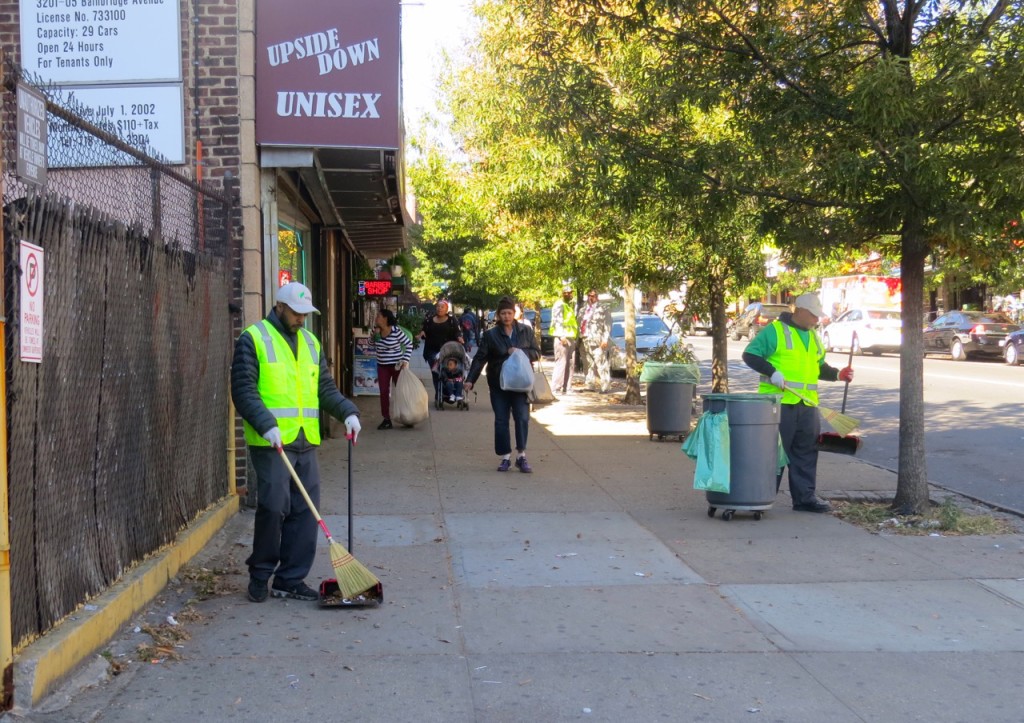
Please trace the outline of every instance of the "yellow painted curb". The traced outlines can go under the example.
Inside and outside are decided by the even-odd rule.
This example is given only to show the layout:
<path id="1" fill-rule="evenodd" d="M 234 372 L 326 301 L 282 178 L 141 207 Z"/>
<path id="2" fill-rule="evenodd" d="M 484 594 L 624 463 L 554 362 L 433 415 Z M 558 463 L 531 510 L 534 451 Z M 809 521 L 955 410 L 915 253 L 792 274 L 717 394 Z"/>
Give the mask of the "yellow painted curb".
<path id="1" fill-rule="evenodd" d="M 163 551 L 128 572 L 126 576 L 89 603 L 97 608 L 94 612 L 79 610 L 74 621 L 68 618 L 15 656 L 14 671 L 15 707 L 29 708 L 39 703 L 55 684 L 74 670 L 76 666 L 110 640 L 124 623 L 154 598 L 188 561 L 198 553 L 238 510 L 240 499 L 232 494 L 201 515 Z"/>

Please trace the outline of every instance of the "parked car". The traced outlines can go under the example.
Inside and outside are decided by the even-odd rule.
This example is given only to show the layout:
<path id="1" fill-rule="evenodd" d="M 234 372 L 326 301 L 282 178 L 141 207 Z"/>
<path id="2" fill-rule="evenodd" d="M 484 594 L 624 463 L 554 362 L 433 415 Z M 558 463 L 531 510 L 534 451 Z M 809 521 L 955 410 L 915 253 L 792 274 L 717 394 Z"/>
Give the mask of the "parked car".
<path id="1" fill-rule="evenodd" d="M 960 361 L 975 356 L 989 356 L 1002 357 L 1005 353 L 1005 339 L 1011 333 L 1022 328 L 1002 312 L 962 311 L 951 311 L 939 317 L 924 328 L 923 337 L 924 354 L 950 354 L 954 360 Z"/>
<path id="2" fill-rule="evenodd" d="M 1005 339 L 999 342 L 1003 347 L 1003 355 L 1007 364 L 1012 365 L 1017 365 L 1021 363 L 1021 358 L 1024 353 L 1024 328 L 1007 335 Z"/>
<path id="3" fill-rule="evenodd" d="M 541 352 L 546 355 L 554 355 L 554 337 L 550 336 L 551 314 L 551 308 L 542 308 L 540 311 L 540 330 L 541 334 L 540 338 Z"/>
<path id="4" fill-rule="evenodd" d="M 867 352 L 876 355 L 886 352 L 899 352 L 902 339 L 900 310 L 891 309 L 874 309 L 859 308 L 848 310 L 826 326 L 822 334 L 822 341 L 827 350 L 843 351 L 852 349 L 855 354 Z"/>
<path id="5" fill-rule="evenodd" d="M 792 311 L 788 304 L 771 304 L 760 302 L 753 302 L 738 316 L 732 326 L 732 340 L 740 341 L 744 336 L 748 339 L 752 339 L 760 330 L 779 317 L 782 312 Z"/>
<path id="6" fill-rule="evenodd" d="M 637 361 L 641 361 L 656 347 L 663 344 L 675 344 L 679 338 L 673 334 L 662 318 L 654 314 L 640 313 L 636 315 L 636 353 Z M 625 340 L 625 312 L 614 312 L 611 316 L 612 321 L 611 338 L 612 345 L 611 354 L 611 371 L 624 371 L 626 367 Z"/>

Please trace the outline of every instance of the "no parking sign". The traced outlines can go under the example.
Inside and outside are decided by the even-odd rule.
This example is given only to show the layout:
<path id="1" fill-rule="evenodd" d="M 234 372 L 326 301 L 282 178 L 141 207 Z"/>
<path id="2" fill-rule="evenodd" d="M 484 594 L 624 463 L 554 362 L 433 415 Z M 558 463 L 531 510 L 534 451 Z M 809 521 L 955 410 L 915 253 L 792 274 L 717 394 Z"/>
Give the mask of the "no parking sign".
<path id="1" fill-rule="evenodd" d="M 40 363 L 42 359 L 43 343 L 43 287 L 44 253 L 42 248 L 23 240 L 20 243 L 20 266 L 21 270 L 20 285 L 20 361 Z"/>

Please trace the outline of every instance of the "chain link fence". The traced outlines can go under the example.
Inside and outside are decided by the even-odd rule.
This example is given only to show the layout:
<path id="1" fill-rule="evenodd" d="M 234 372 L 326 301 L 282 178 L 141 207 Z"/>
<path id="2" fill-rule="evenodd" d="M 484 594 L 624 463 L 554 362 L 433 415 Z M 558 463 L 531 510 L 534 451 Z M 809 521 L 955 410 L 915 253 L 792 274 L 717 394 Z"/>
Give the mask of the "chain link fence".
<path id="1" fill-rule="evenodd" d="M 67 92 L 43 87 L 49 130 L 48 167 L 44 186 L 17 179 L 16 85 L 30 80 L 6 65 L 2 101 L 3 199 L 9 484 L 13 639 L 19 648 L 114 582 L 129 568 L 171 540 L 200 513 L 228 492 L 229 401 L 228 372 L 234 333 L 229 309 L 235 277 L 231 270 L 233 204 L 231 198 L 132 148 L 114 133 L 117 128 L 96 126 L 92 112 L 74 106 Z M 36 268 L 21 268 L 22 241 L 41 247 L 41 363 L 26 362 L 22 357 L 22 304 L 23 274 L 33 283 Z"/>

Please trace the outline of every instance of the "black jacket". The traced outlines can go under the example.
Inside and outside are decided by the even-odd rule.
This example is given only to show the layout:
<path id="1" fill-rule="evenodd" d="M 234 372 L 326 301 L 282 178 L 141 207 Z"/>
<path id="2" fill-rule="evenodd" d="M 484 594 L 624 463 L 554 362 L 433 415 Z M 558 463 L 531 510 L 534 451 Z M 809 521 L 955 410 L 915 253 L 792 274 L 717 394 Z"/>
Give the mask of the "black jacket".
<path id="1" fill-rule="evenodd" d="M 258 391 L 259 367 L 254 341 L 250 335 L 243 332 L 236 342 L 231 370 L 231 390 L 232 400 L 238 413 L 261 435 L 278 425 L 276 419 L 266 406 Z M 351 415 L 359 415 L 359 411 L 355 404 L 343 396 L 337 387 L 328 369 L 326 359 L 321 350 L 319 362 L 319 407 L 341 421 Z M 286 331 L 272 309 L 266 318 L 287 341 L 293 352 L 297 354 L 297 336 Z M 301 430 L 299 436 L 293 444 L 285 445 L 289 449 L 300 451 L 311 447 Z"/>
<path id="2" fill-rule="evenodd" d="M 540 358 L 540 350 L 537 345 L 533 329 L 526 325 L 516 322 L 513 328 L 513 339 L 505 335 L 500 324 L 488 330 L 481 336 L 478 349 L 474 357 L 466 381 L 475 384 L 486 363 L 488 384 L 493 389 L 500 389 L 500 374 L 502 366 L 508 357 L 509 349 L 514 346 L 524 350 L 531 362 L 536 361 Z"/>

